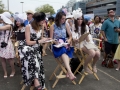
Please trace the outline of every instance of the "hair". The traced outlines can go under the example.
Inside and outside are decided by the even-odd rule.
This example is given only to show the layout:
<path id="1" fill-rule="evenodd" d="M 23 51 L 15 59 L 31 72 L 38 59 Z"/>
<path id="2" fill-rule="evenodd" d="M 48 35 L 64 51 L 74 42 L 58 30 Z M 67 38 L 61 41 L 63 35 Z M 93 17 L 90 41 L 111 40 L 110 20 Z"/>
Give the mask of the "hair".
<path id="1" fill-rule="evenodd" d="M 41 12 L 38 12 L 34 14 L 33 17 L 33 21 L 31 23 L 32 28 L 35 30 L 40 30 L 41 26 L 40 27 L 39 22 L 45 20 L 46 16 L 45 13 Z"/>
<path id="2" fill-rule="evenodd" d="M 16 25 L 16 21 L 17 22 L 15 19 L 14 24 L 13 31 L 17 31 L 19 27 Z M 23 23 L 20 24 L 22 25 L 20 26 L 25 27 L 25 24 Z"/>
<path id="3" fill-rule="evenodd" d="M 98 16 L 99 20 L 99 24 L 101 22 L 101 18 L 97 15 L 94 17 L 94 21 Z"/>
<path id="4" fill-rule="evenodd" d="M 53 18 L 52 16 L 47 19 L 50 20 L 54 21 L 54 16 Z"/>
<path id="5" fill-rule="evenodd" d="M 83 21 L 81 25 L 81 34 L 84 34 L 86 30 L 86 25 L 84 21 L 84 17 L 82 16 Z M 78 32 L 78 28 L 79 30 L 78 25 L 78 21 L 76 19 L 74 22 L 75 26 L 75 30 L 76 28 L 75 32 Z"/>
<path id="6" fill-rule="evenodd" d="M 86 19 L 84 19 L 85 24 L 87 25 L 88 24 L 88 20 Z"/>
<path id="7" fill-rule="evenodd" d="M 62 16 L 66 16 L 66 14 L 62 11 L 60 12 L 58 12 L 55 19 L 55 23 L 58 27 L 62 26 L 60 25 L 60 21 L 62 18 Z"/>
<path id="8" fill-rule="evenodd" d="M 115 11 L 112 9 L 108 9 L 107 11 L 108 15 L 110 10 L 111 10 Z"/>

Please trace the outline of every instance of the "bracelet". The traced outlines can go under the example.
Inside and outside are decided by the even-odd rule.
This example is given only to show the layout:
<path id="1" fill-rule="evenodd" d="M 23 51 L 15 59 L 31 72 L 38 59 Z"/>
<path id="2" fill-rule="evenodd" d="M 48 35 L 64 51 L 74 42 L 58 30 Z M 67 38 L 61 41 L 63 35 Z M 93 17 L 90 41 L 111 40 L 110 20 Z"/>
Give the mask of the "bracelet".
<path id="1" fill-rule="evenodd" d="M 39 44 L 38 40 L 36 40 L 36 43 Z"/>

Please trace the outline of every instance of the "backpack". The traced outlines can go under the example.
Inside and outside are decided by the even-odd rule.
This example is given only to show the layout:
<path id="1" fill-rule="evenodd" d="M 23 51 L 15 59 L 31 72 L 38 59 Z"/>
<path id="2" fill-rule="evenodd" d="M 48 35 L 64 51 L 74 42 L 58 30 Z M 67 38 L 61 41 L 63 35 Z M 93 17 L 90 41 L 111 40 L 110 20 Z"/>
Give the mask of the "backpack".
<path id="1" fill-rule="evenodd" d="M 81 63 L 79 59 L 77 58 L 72 58 L 70 62 L 71 71 L 74 73 L 80 63 Z M 83 64 L 78 71 L 81 72 L 83 69 Z"/>

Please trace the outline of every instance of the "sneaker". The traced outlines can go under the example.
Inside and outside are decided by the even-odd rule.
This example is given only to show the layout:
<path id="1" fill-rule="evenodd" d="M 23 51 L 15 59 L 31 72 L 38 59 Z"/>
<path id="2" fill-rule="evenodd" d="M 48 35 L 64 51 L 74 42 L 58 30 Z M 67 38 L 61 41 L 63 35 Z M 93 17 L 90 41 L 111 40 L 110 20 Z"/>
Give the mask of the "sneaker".
<path id="1" fill-rule="evenodd" d="M 102 61 L 101 65 L 104 67 L 108 66 L 107 65 L 106 61 L 104 61 L 106 60 Z"/>

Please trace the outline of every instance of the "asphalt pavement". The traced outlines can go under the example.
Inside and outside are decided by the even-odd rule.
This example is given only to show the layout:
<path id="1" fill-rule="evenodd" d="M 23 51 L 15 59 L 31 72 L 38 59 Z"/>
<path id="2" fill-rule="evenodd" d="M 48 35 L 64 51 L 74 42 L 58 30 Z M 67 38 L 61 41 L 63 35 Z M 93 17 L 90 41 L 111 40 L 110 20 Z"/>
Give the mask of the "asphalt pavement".
<path id="1" fill-rule="evenodd" d="M 78 82 L 81 77 L 79 74 L 76 75 L 77 79 L 75 80 L 77 84 L 75 85 L 67 78 L 59 80 L 59 81 L 55 87 L 54 89 L 52 87 L 53 84 L 55 80 L 55 78 L 52 79 L 54 80 L 49 81 L 49 78 L 52 73 L 57 65 L 57 64 L 53 56 L 50 51 L 47 51 L 47 53 L 48 55 L 44 57 L 43 58 L 45 70 L 46 82 L 46 86 L 48 90 L 115 90 L 120 90 L 120 71 L 115 71 L 115 68 L 110 69 L 108 68 L 102 67 L 101 64 L 103 57 L 102 59 L 102 55 L 101 57 L 97 64 L 98 72 L 97 74 L 100 80 L 99 81 L 97 80 L 96 79 L 93 75 L 87 75 L 81 84 L 78 84 Z M 21 90 L 22 85 L 20 85 L 21 80 L 22 80 L 20 71 L 19 67 L 15 66 L 16 70 L 16 73 L 14 77 L 12 78 L 9 77 L 6 79 L 3 78 L 3 72 L 1 64 L 0 67 L 0 90 Z M 9 75 L 11 70 L 9 64 L 9 63 L 7 63 L 7 67 L 8 73 Z M 28 86 L 25 90 L 30 90 Z"/>

